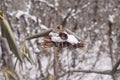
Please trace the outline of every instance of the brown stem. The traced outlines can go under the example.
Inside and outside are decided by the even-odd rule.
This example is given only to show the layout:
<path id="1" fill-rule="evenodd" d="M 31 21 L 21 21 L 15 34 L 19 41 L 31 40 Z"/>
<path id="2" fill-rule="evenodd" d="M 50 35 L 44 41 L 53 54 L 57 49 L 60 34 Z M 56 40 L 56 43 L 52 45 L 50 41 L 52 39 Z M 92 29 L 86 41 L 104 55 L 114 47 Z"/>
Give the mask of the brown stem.
<path id="1" fill-rule="evenodd" d="M 56 47 L 54 55 L 54 80 L 57 80 L 58 79 L 59 67 L 59 63 L 58 58 L 59 60 L 58 54 L 59 56 L 60 48 L 58 47 Z"/>

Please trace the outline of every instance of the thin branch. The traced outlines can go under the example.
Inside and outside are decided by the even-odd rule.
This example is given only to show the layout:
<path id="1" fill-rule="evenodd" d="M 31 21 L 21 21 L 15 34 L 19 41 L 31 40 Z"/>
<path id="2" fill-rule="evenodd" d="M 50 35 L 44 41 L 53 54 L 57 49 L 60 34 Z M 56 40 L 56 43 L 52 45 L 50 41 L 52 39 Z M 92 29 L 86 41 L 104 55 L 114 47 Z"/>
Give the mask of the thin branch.
<path id="1" fill-rule="evenodd" d="M 57 80 L 58 80 L 58 76 L 59 68 L 59 62 L 58 58 L 60 57 L 58 57 L 60 50 L 59 46 L 58 48 L 57 46 L 54 54 L 54 79 Z"/>
<path id="2" fill-rule="evenodd" d="M 108 33 L 109 39 L 109 48 L 110 54 L 112 65 L 113 67 L 113 61 L 112 48 L 112 42 L 113 44 L 111 36 L 112 32 L 112 24 L 109 20 L 108 22 L 108 25 L 109 29 Z"/>
<path id="3" fill-rule="evenodd" d="M 67 22 L 67 20 L 71 14 L 71 12 L 68 12 L 68 13 L 61 23 L 62 27 L 66 27 L 65 26 Z"/>
<path id="4" fill-rule="evenodd" d="M 63 77 L 65 75 L 69 73 L 91 73 L 102 74 L 106 75 L 104 74 L 109 75 L 113 74 L 112 73 L 112 71 L 110 70 L 101 71 L 93 70 L 70 70 L 65 72 L 61 75 L 59 75 L 59 77 Z M 120 70 L 117 70 L 116 73 L 120 73 Z"/>
<path id="5" fill-rule="evenodd" d="M 120 58 L 113 67 L 112 72 L 113 75 L 117 70 L 118 66 L 119 68 L 120 62 Z"/>
<path id="6" fill-rule="evenodd" d="M 111 52 L 109 52 L 111 60 L 112 65 L 112 69 L 114 65 L 114 60 L 113 51 L 112 47 L 113 43 L 111 36 L 112 34 L 112 25 L 113 25 L 111 21 L 108 21 L 108 25 L 109 29 L 108 33 L 109 39 L 109 43 L 108 41 L 109 45 L 109 51 Z M 114 73 L 116 72 L 117 68 L 118 67 L 114 67 L 114 70 L 112 70 L 113 74 L 112 72 L 111 75 L 113 79 L 114 80 L 115 80 L 115 76 Z M 116 69 L 115 70 L 115 68 L 116 68 Z"/>
<path id="7" fill-rule="evenodd" d="M 0 42 L 2 50 L 2 54 L 3 62 L 3 66 L 7 67 L 8 68 L 12 71 L 13 71 L 13 64 L 11 56 L 10 57 L 11 53 L 10 48 L 6 38 L 0 36 Z M 10 65 L 9 63 L 10 61 Z"/>
<path id="8" fill-rule="evenodd" d="M 55 10 L 55 9 L 54 5 L 48 2 L 49 1 L 42 0 L 38 0 L 40 1 L 35 1 L 36 3 L 40 3 L 39 2 L 44 4 L 48 7 L 50 7 L 50 8 Z"/>

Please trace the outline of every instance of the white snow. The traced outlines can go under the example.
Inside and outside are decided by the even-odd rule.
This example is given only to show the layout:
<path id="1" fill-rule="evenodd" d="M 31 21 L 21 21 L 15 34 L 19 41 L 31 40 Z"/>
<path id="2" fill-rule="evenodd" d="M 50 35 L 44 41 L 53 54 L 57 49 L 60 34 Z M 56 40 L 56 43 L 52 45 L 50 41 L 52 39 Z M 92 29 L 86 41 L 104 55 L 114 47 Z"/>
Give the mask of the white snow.
<path id="1" fill-rule="evenodd" d="M 37 22 L 37 18 L 34 16 L 29 14 L 28 12 L 19 10 L 16 12 L 16 18 L 18 18 L 19 19 L 23 14 L 26 18 L 30 18 L 34 21 Z"/>
<path id="2" fill-rule="evenodd" d="M 49 28 L 45 25 L 40 23 L 42 22 L 41 19 L 38 19 L 38 23 L 41 29 L 46 30 Z"/>
<path id="3" fill-rule="evenodd" d="M 0 80 L 4 80 L 4 74 L 1 70 L 0 73 Z"/>
<path id="4" fill-rule="evenodd" d="M 74 37 L 76 36 L 70 35 L 68 33 L 68 37 L 67 42 L 74 44 L 77 44 L 79 41 Z"/>
<path id="5" fill-rule="evenodd" d="M 58 6 L 59 6 L 58 0 L 54 0 L 55 2 L 54 1 L 55 9 L 56 10 L 58 10 Z"/>
<path id="6" fill-rule="evenodd" d="M 42 24 L 40 25 L 41 29 L 47 30 L 48 29 L 47 26 L 46 26 Z"/>
<path id="7" fill-rule="evenodd" d="M 102 30 L 106 25 L 106 23 L 103 23 L 100 27 Z"/>
<path id="8" fill-rule="evenodd" d="M 27 12 L 25 12 L 18 10 L 17 14 L 16 15 L 17 18 L 19 19 L 23 14 L 27 14 Z"/>
<path id="9" fill-rule="evenodd" d="M 60 38 L 61 37 L 54 36 L 50 38 L 52 39 L 51 40 L 54 42 L 63 42 L 65 41 Z"/>
<path id="10" fill-rule="evenodd" d="M 90 4 L 90 2 L 88 2 L 88 3 L 82 6 L 82 8 L 85 8 L 89 6 Z"/>
<path id="11" fill-rule="evenodd" d="M 59 34 L 54 32 L 50 32 L 49 35 L 50 37 L 51 35 L 51 40 L 54 42 L 64 42 L 64 40 L 62 40 L 59 36 Z"/>
<path id="12" fill-rule="evenodd" d="M 90 73 L 92 74 L 86 74 L 80 79 L 83 80 L 94 80 L 94 78 L 98 75 L 94 73 Z"/>
<path id="13" fill-rule="evenodd" d="M 69 12 L 73 9 L 70 8 L 68 8 L 67 11 Z"/>
<path id="14" fill-rule="evenodd" d="M 78 14 L 82 11 L 80 10 L 79 10 L 75 12 L 75 10 L 72 10 L 72 14 L 71 14 L 70 18 L 73 17 L 76 19 L 77 19 L 77 14 Z"/>
<path id="15" fill-rule="evenodd" d="M 53 68 L 52 68 L 48 70 L 49 74 L 53 75 L 54 73 L 54 72 Z"/>
<path id="16" fill-rule="evenodd" d="M 72 59 L 71 61 L 72 57 L 72 52 L 68 50 L 66 50 L 64 49 L 62 54 L 61 54 L 59 58 L 60 58 L 62 66 L 64 66 L 64 70 L 69 70 L 68 66 L 72 63 Z"/>
<path id="17" fill-rule="evenodd" d="M 54 7 L 54 5 L 49 3 L 47 0 L 37 0 L 39 1 L 46 4 L 47 6 L 55 8 Z"/>
<path id="18" fill-rule="evenodd" d="M 54 32 L 50 32 L 49 35 L 49 36 L 53 37 L 54 36 L 59 36 L 59 34 Z"/>
<path id="19" fill-rule="evenodd" d="M 11 17 L 12 16 L 17 12 L 15 11 L 8 13 Z"/>
<path id="20" fill-rule="evenodd" d="M 26 27 L 26 30 L 29 35 L 30 33 L 30 27 Z"/>
<path id="21" fill-rule="evenodd" d="M 114 22 L 115 15 L 109 15 L 109 20 L 111 23 L 115 23 Z"/>
<path id="22" fill-rule="evenodd" d="M 26 3 L 26 11 L 29 12 L 30 12 L 31 7 L 32 3 L 29 1 L 30 2 Z"/>
<path id="23" fill-rule="evenodd" d="M 77 44 L 79 42 L 75 36 L 73 35 L 71 35 L 66 32 L 63 32 L 67 34 L 68 38 L 69 39 L 65 40 L 61 39 L 61 37 L 59 37 L 59 33 L 50 32 L 49 35 L 50 37 L 51 35 L 51 40 L 55 42 L 62 42 L 66 41 L 72 44 Z"/>
<path id="24" fill-rule="evenodd" d="M 111 60 L 109 56 L 108 58 L 108 55 L 106 53 L 102 53 L 100 57 L 99 61 L 97 61 L 97 63 L 95 67 L 96 70 L 102 71 L 107 70 L 111 70 L 112 68 L 111 64 Z"/>
<path id="25" fill-rule="evenodd" d="M 102 37 L 106 40 L 108 40 L 108 36 L 106 35 L 105 35 Z"/>
<path id="26" fill-rule="evenodd" d="M 48 58 L 46 57 L 42 57 L 40 58 L 41 60 L 40 59 L 41 63 L 42 69 L 41 69 L 44 73 L 46 69 L 48 64 Z"/>
<path id="27" fill-rule="evenodd" d="M 97 52 L 100 50 L 100 46 L 102 42 L 103 41 L 99 40 L 98 41 L 97 40 L 92 48 L 93 51 L 97 54 Z"/>
<path id="28" fill-rule="evenodd" d="M 41 23 L 42 22 L 41 19 L 38 19 L 38 22 Z"/>
<path id="29" fill-rule="evenodd" d="M 87 28 L 85 27 L 84 26 L 83 31 L 87 31 Z"/>
<path id="30" fill-rule="evenodd" d="M 55 6 L 59 6 L 58 0 L 55 0 Z"/>
<path id="31" fill-rule="evenodd" d="M 100 30 L 99 29 L 95 29 L 94 31 L 95 33 L 99 33 Z"/>

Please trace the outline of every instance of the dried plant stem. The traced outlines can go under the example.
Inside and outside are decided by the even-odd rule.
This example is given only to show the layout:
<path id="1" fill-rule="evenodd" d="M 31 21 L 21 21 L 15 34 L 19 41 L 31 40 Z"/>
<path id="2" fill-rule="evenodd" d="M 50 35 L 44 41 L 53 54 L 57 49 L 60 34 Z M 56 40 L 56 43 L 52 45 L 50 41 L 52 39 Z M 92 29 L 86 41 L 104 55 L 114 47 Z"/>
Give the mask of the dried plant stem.
<path id="1" fill-rule="evenodd" d="M 113 67 L 112 72 L 113 75 L 116 71 L 117 73 L 117 68 L 119 67 L 120 63 L 120 58 Z"/>
<path id="2" fill-rule="evenodd" d="M 56 47 L 54 55 L 54 80 L 57 80 L 58 79 L 59 67 L 59 61 L 58 58 L 59 60 L 58 54 L 59 56 L 60 48 L 58 47 Z"/>

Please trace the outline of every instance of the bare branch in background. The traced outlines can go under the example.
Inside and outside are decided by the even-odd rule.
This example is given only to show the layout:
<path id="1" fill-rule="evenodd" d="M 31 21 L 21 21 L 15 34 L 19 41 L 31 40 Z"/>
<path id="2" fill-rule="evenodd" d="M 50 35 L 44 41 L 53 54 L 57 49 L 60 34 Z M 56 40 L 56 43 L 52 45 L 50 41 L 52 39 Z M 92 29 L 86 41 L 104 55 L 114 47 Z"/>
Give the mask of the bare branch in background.
<path id="1" fill-rule="evenodd" d="M 59 66 L 60 68 L 59 63 L 59 55 L 61 48 L 57 47 L 56 48 L 54 54 L 54 80 L 58 80 L 59 68 L 60 70 Z"/>
<path id="2" fill-rule="evenodd" d="M 11 71 L 13 71 L 13 67 L 14 69 L 12 59 L 11 55 L 12 57 L 11 53 L 8 43 L 6 39 L 2 37 L 0 37 L 0 42 L 2 50 L 2 54 L 3 64 L 4 67 L 8 67 Z M 11 63 L 10 65 L 8 62 L 8 61 Z"/>
<path id="3" fill-rule="evenodd" d="M 120 62 L 120 58 L 115 64 L 113 67 L 112 72 L 112 74 L 116 73 L 117 71 L 118 66 L 119 68 Z"/>
<path id="4" fill-rule="evenodd" d="M 64 74 L 58 76 L 61 77 L 62 77 L 69 73 L 91 73 L 102 74 L 111 75 L 111 73 L 112 75 L 111 70 L 102 71 L 92 70 L 71 70 L 64 72 Z M 117 69 L 116 73 L 120 73 L 119 69 L 118 71 Z"/>

